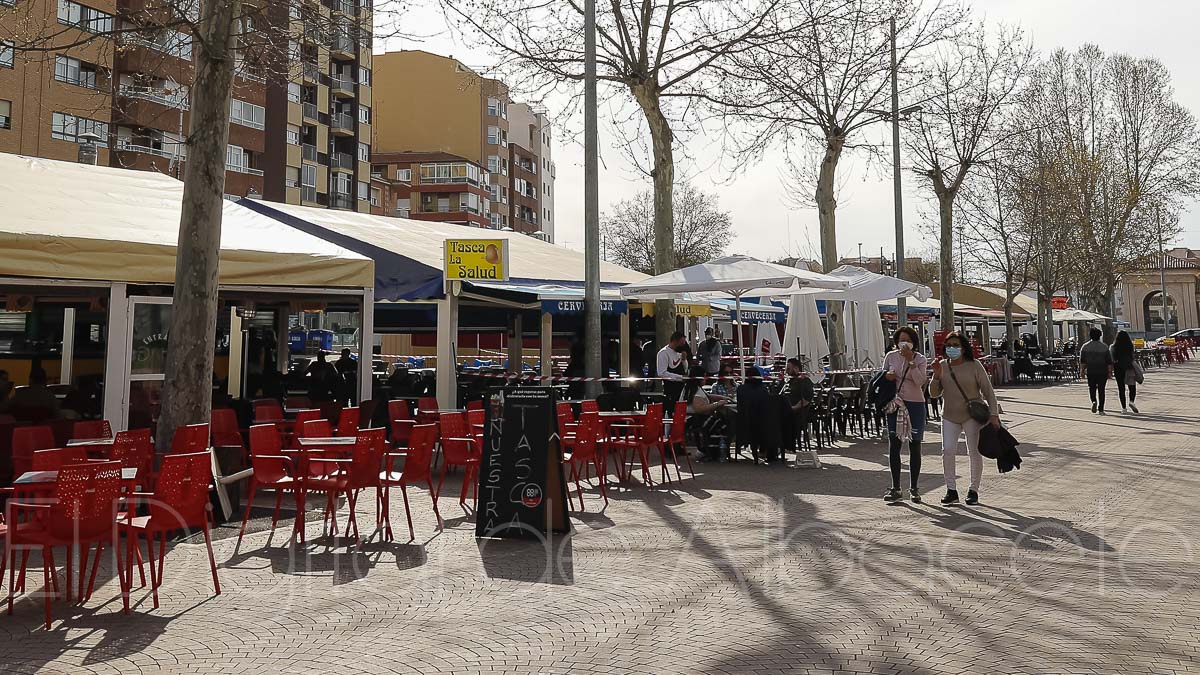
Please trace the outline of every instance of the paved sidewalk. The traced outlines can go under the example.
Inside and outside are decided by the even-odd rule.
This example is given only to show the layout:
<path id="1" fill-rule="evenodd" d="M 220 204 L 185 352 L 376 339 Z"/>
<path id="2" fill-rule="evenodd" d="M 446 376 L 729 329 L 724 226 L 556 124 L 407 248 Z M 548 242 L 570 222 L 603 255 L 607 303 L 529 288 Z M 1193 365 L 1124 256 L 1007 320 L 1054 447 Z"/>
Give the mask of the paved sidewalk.
<path id="1" fill-rule="evenodd" d="M 461 672 L 638 673 L 856 672 L 927 673 L 1200 672 L 1200 544 L 1195 529 L 1200 510 L 1200 362 L 1150 371 L 1138 399 L 1143 415 L 1091 415 L 1083 382 L 1001 390 L 1006 420 L 1021 443 L 1024 469 L 1001 476 L 987 463 L 979 507 L 941 507 L 941 462 L 931 428 L 924 462 L 926 503 L 885 505 L 886 446 L 863 440 L 825 453 L 821 471 L 742 465 L 702 465 L 674 491 L 633 488 L 615 492 L 608 510 L 593 490 L 571 536 L 544 546 L 534 542 L 475 542 L 472 524 L 449 495 L 442 503 L 448 529 L 436 537 L 426 492 L 412 491 L 417 542 L 367 545 L 359 554 L 323 545 L 319 520 L 309 522 L 310 545 L 304 550 L 285 547 L 286 526 L 270 541 L 261 526 L 235 551 L 236 528 L 220 528 L 215 546 L 224 594 L 213 598 L 203 544 L 178 543 L 167 556 L 161 610 L 151 610 L 148 591 L 135 590 L 135 614 L 122 617 L 115 583 L 110 578 L 85 608 L 57 604 L 54 630 L 42 630 L 40 603 L 19 598 L 14 617 L 0 616 L 0 672 Z M 373 523 L 374 499 L 363 496 L 360 523 Z M 397 532 L 405 529 L 397 494 Z"/>

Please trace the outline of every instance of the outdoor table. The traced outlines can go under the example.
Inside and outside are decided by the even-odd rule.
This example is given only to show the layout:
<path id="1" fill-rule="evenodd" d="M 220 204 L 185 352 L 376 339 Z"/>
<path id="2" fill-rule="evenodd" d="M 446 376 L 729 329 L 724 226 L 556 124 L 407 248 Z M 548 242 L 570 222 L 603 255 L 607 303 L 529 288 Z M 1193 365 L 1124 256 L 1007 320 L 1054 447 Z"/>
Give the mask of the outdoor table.
<path id="1" fill-rule="evenodd" d="M 301 448 L 281 450 L 286 455 L 294 457 L 295 461 L 294 476 L 296 483 L 300 507 L 296 513 L 293 536 L 299 532 L 301 545 L 305 543 L 304 520 L 306 509 L 307 481 L 325 477 L 324 475 L 312 475 L 309 469 L 309 461 L 312 456 L 327 452 L 342 454 L 356 443 L 356 437 L 303 437 L 296 439 Z"/>
<path id="2" fill-rule="evenodd" d="M 56 470 L 47 470 L 45 471 L 32 471 L 21 474 L 13 483 L 14 486 L 29 486 L 55 484 L 59 472 Z M 121 477 L 123 482 L 129 482 L 135 480 L 137 476 L 137 467 L 123 467 Z"/>
<path id="3" fill-rule="evenodd" d="M 105 457 L 109 455 L 114 442 L 114 438 L 95 438 L 93 439 L 72 439 L 67 442 L 67 447 L 84 447 L 89 456 L 101 457 Z"/>
<path id="4" fill-rule="evenodd" d="M 114 439 L 110 437 L 106 438 L 76 439 L 72 439 L 67 442 L 67 446 L 95 446 L 106 445 L 110 446 L 114 443 Z"/>
<path id="5" fill-rule="evenodd" d="M 851 398 L 859 394 L 862 388 L 858 387 L 836 387 L 832 389 L 835 393 L 843 398 Z"/>

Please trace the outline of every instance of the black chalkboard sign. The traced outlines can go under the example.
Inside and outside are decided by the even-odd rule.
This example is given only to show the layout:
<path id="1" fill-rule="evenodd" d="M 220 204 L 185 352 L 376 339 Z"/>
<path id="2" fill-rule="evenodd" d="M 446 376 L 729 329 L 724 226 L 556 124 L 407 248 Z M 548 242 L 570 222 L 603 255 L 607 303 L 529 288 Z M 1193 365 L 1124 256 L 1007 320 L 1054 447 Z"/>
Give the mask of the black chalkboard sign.
<path id="1" fill-rule="evenodd" d="M 567 509 L 565 480 L 561 468 L 562 456 L 557 431 L 554 390 L 542 387 L 522 387 L 494 390 L 487 398 L 487 415 L 478 484 L 479 501 L 476 516 L 476 537 L 528 537 L 565 532 L 570 528 Z"/>

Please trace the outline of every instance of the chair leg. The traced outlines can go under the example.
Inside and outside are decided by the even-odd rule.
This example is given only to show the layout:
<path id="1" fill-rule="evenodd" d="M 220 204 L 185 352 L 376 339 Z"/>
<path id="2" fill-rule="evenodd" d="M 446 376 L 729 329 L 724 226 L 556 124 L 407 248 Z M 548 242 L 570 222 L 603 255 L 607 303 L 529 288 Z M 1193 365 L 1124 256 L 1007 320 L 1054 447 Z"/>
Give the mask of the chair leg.
<path id="1" fill-rule="evenodd" d="M 214 582 L 215 594 L 219 596 L 221 593 L 214 553 L 211 544 L 209 518 L 207 515 L 203 524 L 203 532 L 210 562 L 210 566 Z"/>
<path id="2" fill-rule="evenodd" d="M 348 533 L 352 527 L 356 546 L 359 542 L 359 533 L 356 516 L 356 509 L 359 490 L 347 491 L 347 498 L 349 509 L 349 518 L 347 528 Z"/>
<path id="3" fill-rule="evenodd" d="M 248 520 L 252 506 L 257 487 L 257 482 L 252 476 L 244 516 L 239 533 L 238 542 L 238 546 L 241 543 Z M 276 517 L 278 514 L 278 499 L 277 501 Z M 144 585 L 144 575 L 141 583 Z M 274 529 L 274 519 L 273 521 L 272 529 Z M 277 495 L 280 494 L 277 490 Z M 139 557 L 140 560 L 140 552 Z"/>
<path id="4" fill-rule="evenodd" d="M 272 531 L 274 530 L 277 524 L 283 494 L 283 490 L 275 489 L 275 506 L 272 519 Z M 249 513 L 249 507 L 246 512 Z"/>
<path id="5" fill-rule="evenodd" d="M 157 590 L 158 586 L 157 567 L 155 562 L 154 535 L 152 532 L 146 532 L 147 554 L 147 560 L 150 569 L 151 585 L 154 607 L 158 609 L 158 603 Z"/>
<path id="6" fill-rule="evenodd" d="M 93 559 L 91 573 L 90 572 L 86 593 L 84 594 L 81 586 L 81 603 L 91 599 L 93 592 L 100 559 L 104 546 L 103 540 L 97 542 L 95 555 Z"/>
<path id="7" fill-rule="evenodd" d="M 406 487 L 404 483 L 400 484 L 408 525 L 410 533 L 410 542 L 415 540 L 415 531 L 413 526 L 409 504 L 407 496 Z"/>
<path id="8" fill-rule="evenodd" d="M 432 478 L 430 478 L 429 485 L 433 508 L 437 522 L 437 530 L 443 530 L 443 521 L 439 511 L 437 503 L 438 501 L 438 494 L 433 488 Z"/>
<path id="9" fill-rule="evenodd" d="M 48 550 L 50 547 L 43 547 L 43 563 L 44 585 L 46 592 L 44 592 L 45 624 L 46 629 L 50 631 L 52 623 L 51 595 L 48 591 L 51 584 L 51 562 L 52 558 Z M 70 579 L 68 574 L 67 584 L 68 588 L 70 584 Z M 68 562 L 70 558 L 70 552 L 68 546 Z"/>
<path id="10" fill-rule="evenodd" d="M 16 571 L 17 565 L 16 556 L 16 552 L 12 547 L 10 542 L 6 542 L 6 556 L 9 560 L 9 577 L 7 607 L 7 612 L 10 616 L 13 612 L 13 599 L 16 582 Z"/>
<path id="11" fill-rule="evenodd" d="M 89 555 L 91 544 L 86 544 L 81 547 L 80 554 L 79 576 L 77 600 L 81 603 L 84 601 L 84 596 L 85 592 L 84 581 L 87 575 Z M 70 583 L 70 578 L 67 582 Z"/>
<path id="12" fill-rule="evenodd" d="M 66 557 L 65 570 L 65 574 L 66 582 L 62 591 L 64 600 L 69 602 L 71 598 L 71 594 L 73 563 L 74 553 L 72 545 L 67 545 L 65 553 Z M 57 575 L 55 574 L 56 589 L 57 591 Z"/>

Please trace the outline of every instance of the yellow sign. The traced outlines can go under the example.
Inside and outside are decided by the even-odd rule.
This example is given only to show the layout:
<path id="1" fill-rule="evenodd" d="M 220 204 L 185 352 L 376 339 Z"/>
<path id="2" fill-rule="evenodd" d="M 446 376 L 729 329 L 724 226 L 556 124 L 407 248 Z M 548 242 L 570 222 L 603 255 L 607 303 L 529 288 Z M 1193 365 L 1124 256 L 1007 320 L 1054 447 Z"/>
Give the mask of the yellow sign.
<path id="1" fill-rule="evenodd" d="M 676 316 L 693 317 L 704 317 L 711 316 L 711 307 L 707 304 L 681 303 L 675 303 Z M 642 316 L 654 316 L 655 303 L 642 302 L 641 306 Z"/>
<path id="2" fill-rule="evenodd" d="M 444 271 L 446 280 L 507 280 L 509 276 L 509 254 L 508 241 L 504 239 L 472 239 L 468 240 L 446 239 L 444 245 Z"/>
<path id="3" fill-rule="evenodd" d="M 1146 347 L 1146 342 L 1143 338 L 1133 339 L 1134 347 L 1140 349 Z"/>

